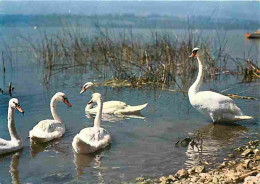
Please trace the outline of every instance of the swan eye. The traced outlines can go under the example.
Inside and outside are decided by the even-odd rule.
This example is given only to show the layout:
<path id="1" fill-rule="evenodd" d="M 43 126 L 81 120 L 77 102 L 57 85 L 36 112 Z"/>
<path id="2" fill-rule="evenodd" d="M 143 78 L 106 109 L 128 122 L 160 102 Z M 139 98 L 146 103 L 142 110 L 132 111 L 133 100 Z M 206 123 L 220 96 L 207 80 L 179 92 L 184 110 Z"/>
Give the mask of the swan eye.
<path id="1" fill-rule="evenodd" d="M 93 100 L 90 100 L 88 103 L 89 105 L 94 103 Z"/>
<path id="2" fill-rule="evenodd" d="M 20 104 L 15 102 L 12 103 L 14 103 L 16 107 L 20 107 Z"/>

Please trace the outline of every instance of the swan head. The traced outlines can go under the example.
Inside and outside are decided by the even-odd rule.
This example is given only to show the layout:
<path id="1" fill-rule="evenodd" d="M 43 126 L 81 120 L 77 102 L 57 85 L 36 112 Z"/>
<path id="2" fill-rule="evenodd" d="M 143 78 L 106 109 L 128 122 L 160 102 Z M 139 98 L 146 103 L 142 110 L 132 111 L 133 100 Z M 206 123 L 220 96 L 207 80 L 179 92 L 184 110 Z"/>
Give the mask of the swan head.
<path id="1" fill-rule="evenodd" d="M 196 57 L 200 57 L 201 55 L 200 49 L 196 47 L 196 49 L 195 47 L 192 51 L 192 54 L 188 57 L 192 58 L 196 56 Z"/>
<path id="2" fill-rule="evenodd" d="M 90 105 L 96 102 L 98 103 L 101 102 L 102 98 L 100 93 L 93 93 L 91 99 L 88 103 L 88 105 Z"/>
<path id="3" fill-rule="evenodd" d="M 19 100 L 16 98 L 12 98 L 11 100 L 10 98 L 9 105 L 10 107 L 14 109 L 16 109 L 20 112 L 24 114 L 24 112 L 20 105 Z"/>
<path id="4" fill-rule="evenodd" d="M 94 84 L 92 82 L 88 82 L 84 84 L 81 91 L 80 90 L 80 94 L 81 94 L 86 91 L 86 90 L 94 87 Z"/>
<path id="5" fill-rule="evenodd" d="M 65 93 L 59 92 L 57 92 L 54 96 L 57 101 L 60 101 L 65 103 L 68 107 L 72 107 L 72 106 L 69 102 L 67 97 L 66 97 Z"/>

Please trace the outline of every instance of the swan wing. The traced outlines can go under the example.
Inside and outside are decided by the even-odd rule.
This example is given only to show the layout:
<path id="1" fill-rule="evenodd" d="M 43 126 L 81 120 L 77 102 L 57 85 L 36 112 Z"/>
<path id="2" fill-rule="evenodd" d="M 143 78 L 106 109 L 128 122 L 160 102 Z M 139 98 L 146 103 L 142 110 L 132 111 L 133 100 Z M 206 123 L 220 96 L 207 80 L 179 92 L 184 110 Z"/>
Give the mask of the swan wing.
<path id="1" fill-rule="evenodd" d="M 125 107 L 128 105 L 124 102 L 118 101 L 106 101 L 108 102 L 104 102 L 103 105 L 103 109 L 110 108 L 120 109 Z"/>
<path id="2" fill-rule="evenodd" d="M 8 141 L 3 139 L 0 139 L 0 154 L 8 153 L 11 152 L 21 149 L 23 146 L 23 142 L 21 141 L 13 141 L 15 140 L 11 141 L 13 140 Z"/>
<path id="3" fill-rule="evenodd" d="M 145 104 L 136 106 L 132 106 L 128 105 L 124 108 L 123 109 L 119 109 L 114 113 L 119 114 L 124 114 L 133 113 L 137 113 L 139 112 L 146 107 L 148 103 Z"/>
<path id="4" fill-rule="evenodd" d="M 45 142 L 51 140 L 55 138 L 59 138 L 60 137 L 64 134 L 65 130 L 65 126 L 62 122 L 55 120 L 41 120 L 29 133 L 29 137 L 33 139 L 37 139 L 37 137 L 39 142 Z M 43 140 L 40 140 L 38 139 L 42 139 Z"/>
<path id="5" fill-rule="evenodd" d="M 0 150 L 2 146 L 8 145 L 8 143 L 11 142 L 4 139 L 1 139 L 0 137 Z"/>
<path id="6" fill-rule="evenodd" d="M 102 113 L 105 114 L 112 114 L 117 110 L 119 109 L 116 108 L 106 108 L 102 110 Z M 86 113 L 95 114 L 96 114 L 98 110 L 95 106 L 95 108 L 89 109 L 86 110 Z"/>
<path id="7" fill-rule="evenodd" d="M 74 137 L 72 144 L 73 148 L 77 153 L 81 153 L 86 154 L 94 152 L 107 146 L 111 143 L 111 137 L 106 130 L 102 128 L 101 128 L 92 127 L 81 130 L 81 132 Z"/>
<path id="8" fill-rule="evenodd" d="M 242 113 L 239 107 L 237 107 L 233 100 L 231 98 L 215 92 L 209 91 L 201 91 L 203 92 L 198 92 L 191 101 L 191 104 L 195 107 L 199 108 L 201 110 L 206 111 L 204 110 L 213 112 L 220 111 L 223 113 L 229 113 L 234 114 L 241 115 Z"/>
<path id="9" fill-rule="evenodd" d="M 106 101 L 108 102 L 104 102 L 103 105 L 103 109 L 102 113 L 105 114 L 111 114 L 115 112 L 116 110 L 125 108 L 127 105 L 126 103 L 119 101 Z M 86 112 L 94 114 L 95 112 L 96 114 L 98 110 L 97 106 L 95 107 L 94 107 L 90 109 L 86 109 Z"/>
<path id="10" fill-rule="evenodd" d="M 111 141 L 111 137 L 106 130 L 102 128 L 90 127 L 91 128 L 86 128 L 82 130 L 81 131 L 78 135 L 79 135 L 80 140 L 93 147 L 100 148 L 102 148 L 108 145 Z"/>
<path id="11" fill-rule="evenodd" d="M 109 103 L 105 102 L 103 106 L 103 108 L 102 113 L 105 114 L 126 114 L 137 113 L 139 112 L 146 107 L 148 103 L 141 105 L 133 106 L 127 105 L 123 102 L 117 101 L 109 101 Z M 95 107 L 94 108 L 86 110 L 86 112 L 91 113 L 97 113 L 98 109 L 99 108 Z M 111 102 L 116 102 L 114 103 L 110 103 Z"/>

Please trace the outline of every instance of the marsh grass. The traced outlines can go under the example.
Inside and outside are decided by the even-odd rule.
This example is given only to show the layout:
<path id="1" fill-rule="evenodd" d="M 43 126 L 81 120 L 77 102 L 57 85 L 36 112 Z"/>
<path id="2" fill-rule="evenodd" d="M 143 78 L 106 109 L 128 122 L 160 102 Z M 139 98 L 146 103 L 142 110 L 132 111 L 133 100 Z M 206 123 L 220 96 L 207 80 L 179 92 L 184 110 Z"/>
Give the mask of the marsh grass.
<path id="1" fill-rule="evenodd" d="M 110 78 L 114 79 L 106 83 L 120 86 L 135 86 L 139 87 L 145 85 L 159 85 L 163 88 L 173 84 L 180 88 L 192 78 L 194 78 L 197 68 L 197 63 L 188 57 L 195 46 L 200 47 L 203 51 L 207 66 L 205 78 L 213 79 L 218 77 L 222 72 L 227 70 L 227 63 L 232 62 L 237 70 L 234 72 L 226 72 L 231 74 L 243 72 L 243 65 L 225 52 L 227 40 L 225 36 L 224 37 L 216 33 L 216 37 L 218 44 L 218 48 L 212 51 L 213 45 L 212 40 L 208 39 L 202 39 L 200 35 L 193 33 L 193 30 L 188 30 L 183 37 L 179 37 L 171 31 L 157 31 L 151 30 L 147 35 L 138 34 L 134 34 L 131 28 L 119 31 L 112 29 L 108 29 L 100 28 L 97 23 L 94 33 L 79 26 L 68 25 L 63 27 L 63 29 L 55 33 L 51 34 L 39 29 L 40 38 L 36 42 L 20 34 L 20 38 L 27 43 L 30 50 L 46 70 L 47 76 L 44 80 L 49 80 L 52 74 L 69 69 L 76 69 L 77 72 L 86 72 L 87 67 L 95 71 L 108 80 Z"/>

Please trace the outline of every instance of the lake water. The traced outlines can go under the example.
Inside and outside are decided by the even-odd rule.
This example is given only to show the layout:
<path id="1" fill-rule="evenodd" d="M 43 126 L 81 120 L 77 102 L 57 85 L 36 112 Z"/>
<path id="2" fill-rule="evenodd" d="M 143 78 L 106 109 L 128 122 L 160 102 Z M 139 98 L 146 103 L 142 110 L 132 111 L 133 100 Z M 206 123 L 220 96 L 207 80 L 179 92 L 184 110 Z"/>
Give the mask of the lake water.
<path id="1" fill-rule="evenodd" d="M 97 153 L 88 155 L 74 155 L 71 144 L 74 136 L 82 129 L 93 125 L 93 119 L 86 116 L 84 110 L 91 95 L 90 90 L 80 95 L 81 86 L 88 81 L 101 81 L 94 72 L 87 68 L 84 73 L 71 69 L 54 74 L 47 84 L 43 79 L 45 73 L 33 58 L 17 55 L 11 66 L 10 62 L 6 64 L 6 74 L 0 76 L 0 87 L 6 91 L 0 97 L 0 138 L 9 139 L 9 135 L 7 127 L 7 105 L 10 98 L 6 90 L 9 82 L 12 81 L 15 88 L 13 96 L 18 98 L 25 112 L 24 116 L 16 112 L 15 117 L 16 126 L 19 134 L 24 141 L 24 149 L 18 153 L 0 157 L 0 183 L 8 183 L 18 181 L 25 183 L 102 183 L 129 182 L 140 176 L 158 177 L 163 175 L 172 174 L 183 167 L 189 167 L 202 161 L 206 161 L 211 164 L 219 163 L 227 153 L 237 146 L 254 139 L 259 138 L 259 115 L 260 108 L 258 100 L 243 100 L 235 99 L 235 101 L 245 114 L 253 116 L 256 120 L 229 125 L 213 125 L 211 121 L 192 108 L 189 102 L 187 94 L 169 92 L 158 89 L 136 89 L 128 88 L 116 89 L 100 86 L 95 90 L 102 94 L 104 101 L 111 100 L 121 100 L 133 105 L 149 103 L 140 116 L 135 118 L 125 118 L 121 117 L 113 121 L 105 121 L 101 124 L 112 136 L 112 143 L 110 147 Z M 66 123 L 66 132 L 62 138 L 45 144 L 40 144 L 31 146 L 28 138 L 28 133 L 40 120 L 51 118 L 49 103 L 52 96 L 59 91 L 65 92 L 73 108 L 67 108 L 63 103 L 57 104 L 57 110 Z M 218 80 L 204 81 L 202 90 L 212 88 L 216 90 L 231 88 L 228 92 L 246 96 L 251 96 L 259 98 L 259 83 L 240 83 L 241 77 L 227 75 L 222 75 Z M 228 49 L 232 55 L 242 57 L 249 54 L 255 60 L 259 59 L 259 42 L 244 40 L 244 29 L 234 31 L 227 31 Z M 202 132 L 202 151 L 193 150 L 189 147 L 175 146 L 176 142 L 192 135 L 198 131 Z M 14 36 L 22 30 L 24 34 L 33 34 L 29 28 L 3 28 L 1 34 L 4 39 L 12 42 Z M 187 90 L 195 78 L 182 87 Z M 213 31 L 205 31 L 206 35 L 211 35 Z M 175 32 L 181 34 L 181 29 Z M 5 47 L 2 43 L 0 48 Z M 146 30 L 137 30 L 141 32 Z"/>

